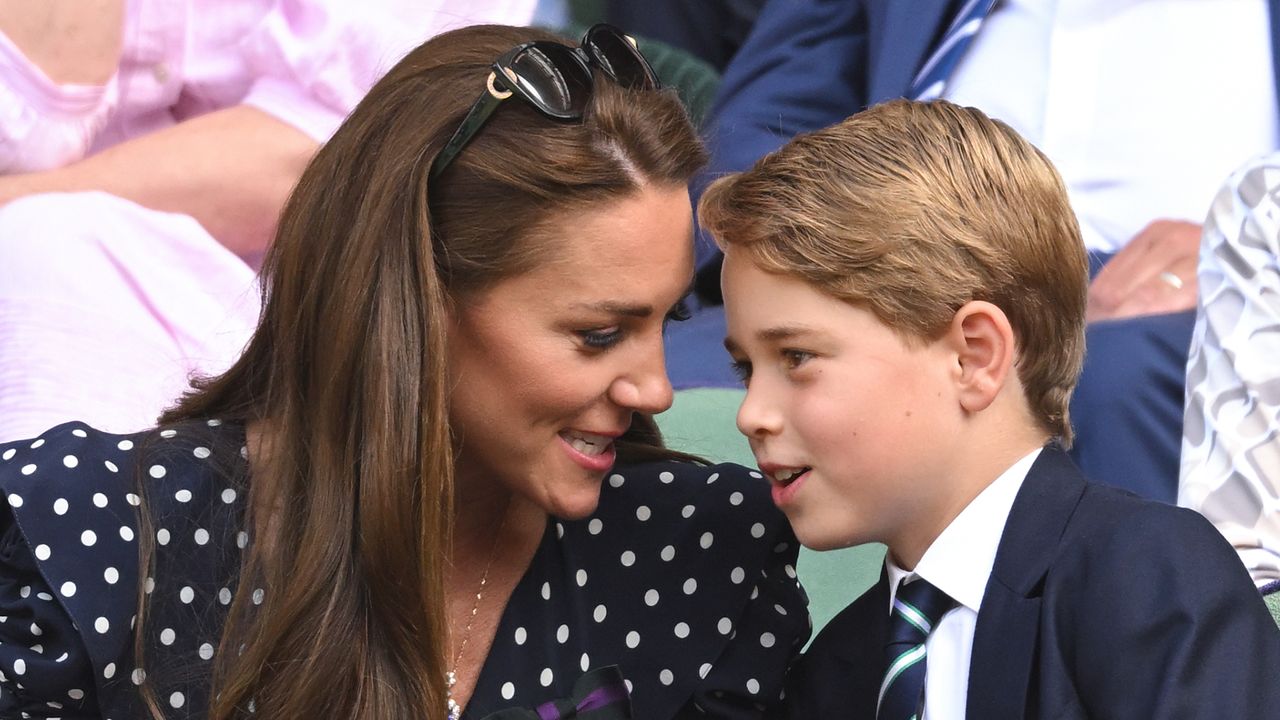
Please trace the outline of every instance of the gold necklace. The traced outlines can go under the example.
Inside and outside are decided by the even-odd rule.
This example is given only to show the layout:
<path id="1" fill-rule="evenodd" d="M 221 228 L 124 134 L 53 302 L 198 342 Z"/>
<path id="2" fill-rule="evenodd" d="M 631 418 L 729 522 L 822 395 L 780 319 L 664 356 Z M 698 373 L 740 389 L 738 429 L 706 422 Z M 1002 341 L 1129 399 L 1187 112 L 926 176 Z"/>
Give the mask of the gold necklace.
<path id="1" fill-rule="evenodd" d="M 462 708 L 453 697 L 453 689 L 457 682 L 457 671 L 469 640 L 474 622 L 486 587 L 489 574 L 495 558 L 499 540 L 509 517 L 510 500 L 503 511 L 503 521 L 493 539 L 484 570 L 478 586 L 472 608 L 463 631 L 458 649 L 453 660 L 451 668 L 446 674 L 446 689 L 448 720 L 460 720 Z"/>

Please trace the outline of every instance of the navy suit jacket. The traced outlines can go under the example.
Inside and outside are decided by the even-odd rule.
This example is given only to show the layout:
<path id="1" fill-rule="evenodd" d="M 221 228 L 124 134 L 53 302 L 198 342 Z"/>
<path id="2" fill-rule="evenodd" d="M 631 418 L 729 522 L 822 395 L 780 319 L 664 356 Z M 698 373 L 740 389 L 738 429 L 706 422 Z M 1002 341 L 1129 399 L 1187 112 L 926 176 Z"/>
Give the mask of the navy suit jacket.
<path id="1" fill-rule="evenodd" d="M 1051 446 L 1036 460 L 1012 506 L 978 616 L 971 658 L 966 716 L 975 720 L 1109 718 L 1141 720 L 1181 718 L 1280 718 L 1280 633 L 1234 551 L 1208 522 L 1192 511 L 1145 500 L 1109 487 L 1086 482 L 1064 452 Z M 883 668 L 889 618 L 887 577 L 882 580 L 829 623 L 790 673 L 787 694 L 791 718 L 873 719 Z"/>
<path id="2" fill-rule="evenodd" d="M 831 125 L 873 104 L 905 95 L 916 73 L 942 39 L 951 20 L 963 2 L 956 0 L 770 0 L 761 12 L 749 37 L 725 72 L 710 118 L 711 165 L 693 188 L 698 195 L 710 179 L 724 173 L 746 170 L 759 158 L 786 143 L 794 135 Z M 1280 0 L 1269 0 L 1274 71 L 1280 96 Z M 698 243 L 698 266 L 702 268 L 719 253 L 705 238 Z M 699 294 L 718 298 L 718 270 Z"/>

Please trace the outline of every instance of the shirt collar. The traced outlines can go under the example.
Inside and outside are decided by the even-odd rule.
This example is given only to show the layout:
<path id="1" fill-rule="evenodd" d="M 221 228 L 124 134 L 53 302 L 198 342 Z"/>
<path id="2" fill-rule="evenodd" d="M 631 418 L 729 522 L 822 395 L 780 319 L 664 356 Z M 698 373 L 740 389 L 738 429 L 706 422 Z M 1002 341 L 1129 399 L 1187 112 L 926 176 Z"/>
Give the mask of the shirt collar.
<path id="1" fill-rule="evenodd" d="M 913 571 L 904 570 L 895 565 L 887 553 L 885 562 L 889 580 L 889 609 L 891 613 L 897 589 L 903 579 L 917 576 L 923 578 L 963 606 L 975 612 L 979 611 L 998 548 L 1010 510 L 1030 468 L 1043 449 L 1036 448 L 1013 464 L 992 482 L 961 511 L 930 545 Z"/>

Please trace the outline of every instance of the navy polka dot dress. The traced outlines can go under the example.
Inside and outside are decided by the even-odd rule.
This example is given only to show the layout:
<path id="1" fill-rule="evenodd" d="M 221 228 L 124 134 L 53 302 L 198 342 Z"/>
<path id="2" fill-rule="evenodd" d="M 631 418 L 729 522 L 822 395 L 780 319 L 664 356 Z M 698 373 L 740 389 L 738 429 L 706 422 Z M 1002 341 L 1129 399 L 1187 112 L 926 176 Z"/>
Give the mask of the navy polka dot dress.
<path id="1" fill-rule="evenodd" d="M 241 426 L 214 420 L 128 436 L 105 434 L 78 423 L 60 425 L 39 438 L 0 445 L 0 702 L 0 717 L 143 718 L 138 686 L 146 682 L 170 718 L 202 718 L 208 703 L 210 672 L 248 538 L 242 527 L 247 469 Z M 583 521 L 549 521 L 542 542 L 508 604 L 464 719 L 477 720 L 507 707 L 531 708 L 571 694 L 576 680 L 589 670 L 616 664 L 627 682 L 635 718 L 765 718 L 777 715 L 784 671 L 810 633 L 805 598 L 794 576 L 797 544 L 758 476 L 741 467 L 662 462 L 618 468 L 605 479 L 597 512 Z M 148 594 L 143 657 L 133 657 L 138 587 Z M 146 570 L 139 568 L 138 537 L 143 531 L 154 536 L 155 557 Z M 252 588 L 251 601 L 260 604 L 270 588 Z"/>

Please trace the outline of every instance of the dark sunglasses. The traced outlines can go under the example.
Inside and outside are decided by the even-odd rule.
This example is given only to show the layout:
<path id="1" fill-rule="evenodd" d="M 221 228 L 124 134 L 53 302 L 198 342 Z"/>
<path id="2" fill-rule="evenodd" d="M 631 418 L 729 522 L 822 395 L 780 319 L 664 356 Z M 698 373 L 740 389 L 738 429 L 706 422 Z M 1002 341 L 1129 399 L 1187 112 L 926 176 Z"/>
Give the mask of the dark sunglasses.
<path id="1" fill-rule="evenodd" d="M 594 90 L 593 66 L 620 85 L 632 89 L 658 89 L 660 85 L 654 70 L 637 48 L 634 40 L 617 28 L 607 24 L 597 24 L 587 30 L 577 48 L 553 41 L 535 41 L 522 44 L 505 53 L 496 60 L 488 77 L 486 90 L 472 106 L 462 122 L 433 162 L 430 172 L 432 180 L 441 174 L 482 128 L 502 102 L 514 94 L 546 116 L 559 121 L 576 121 L 582 118 Z"/>

